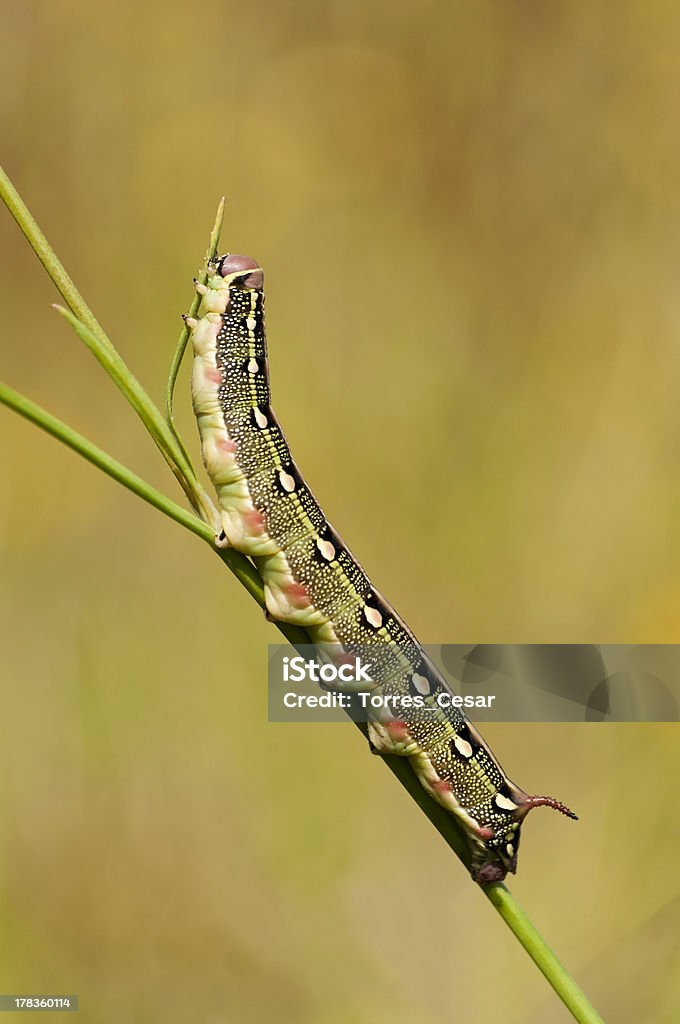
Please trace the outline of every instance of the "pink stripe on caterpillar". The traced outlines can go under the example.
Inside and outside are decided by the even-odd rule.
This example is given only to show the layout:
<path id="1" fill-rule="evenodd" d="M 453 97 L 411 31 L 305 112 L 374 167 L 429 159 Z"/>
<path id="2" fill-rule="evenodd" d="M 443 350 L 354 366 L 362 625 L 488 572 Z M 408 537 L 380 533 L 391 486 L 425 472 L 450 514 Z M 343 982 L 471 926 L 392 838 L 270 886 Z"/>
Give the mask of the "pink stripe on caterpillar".
<path id="1" fill-rule="evenodd" d="M 394 719 L 385 723 L 384 727 L 390 738 L 399 743 L 402 743 L 409 738 L 409 731 L 407 723 L 401 720 Z"/>
<path id="2" fill-rule="evenodd" d="M 311 603 L 309 592 L 306 586 L 300 583 L 294 582 L 288 585 L 285 589 L 286 594 L 291 604 L 296 608 L 300 609 L 309 607 Z"/>
<path id="3" fill-rule="evenodd" d="M 248 529 L 251 534 L 262 534 L 265 530 L 265 523 L 262 515 L 257 509 L 253 508 L 251 509 L 247 509 L 242 513 L 242 517 Z"/>

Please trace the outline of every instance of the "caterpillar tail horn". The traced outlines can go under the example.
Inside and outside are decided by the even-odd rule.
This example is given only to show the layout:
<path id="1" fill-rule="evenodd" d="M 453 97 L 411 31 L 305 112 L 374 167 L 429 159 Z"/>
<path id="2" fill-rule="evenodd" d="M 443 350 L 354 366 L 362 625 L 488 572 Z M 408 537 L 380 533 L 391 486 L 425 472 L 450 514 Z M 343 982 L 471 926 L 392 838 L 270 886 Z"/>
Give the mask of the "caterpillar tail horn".
<path id="1" fill-rule="evenodd" d="M 549 807 L 557 811 L 574 820 L 578 820 L 578 817 L 571 809 L 561 802 L 551 797 L 545 796 L 527 796 L 520 806 L 520 813 L 523 818 L 534 808 L 544 806 Z"/>

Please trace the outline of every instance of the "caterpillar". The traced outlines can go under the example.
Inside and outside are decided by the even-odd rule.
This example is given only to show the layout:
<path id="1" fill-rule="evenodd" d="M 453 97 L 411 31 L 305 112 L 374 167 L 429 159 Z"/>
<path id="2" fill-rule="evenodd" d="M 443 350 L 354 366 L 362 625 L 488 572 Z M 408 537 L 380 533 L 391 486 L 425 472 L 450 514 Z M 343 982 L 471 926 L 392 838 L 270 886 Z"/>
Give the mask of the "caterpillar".
<path id="1" fill-rule="evenodd" d="M 385 709 L 369 710 L 368 733 L 372 752 L 407 757 L 426 793 L 458 818 L 471 848 L 471 876 L 482 885 L 495 882 L 516 871 L 521 825 L 529 810 L 544 805 L 576 818 L 564 804 L 548 796 L 531 796 L 510 781 L 476 728 L 457 707 L 442 709 L 438 696 L 451 690 L 402 619 L 374 587 L 362 567 L 327 520 L 293 460 L 283 432 L 272 409 L 264 316 L 264 272 L 252 257 L 226 254 L 210 262 L 206 285 L 196 283 L 201 299 L 196 318 L 186 318 L 194 353 L 191 389 L 204 464 L 217 493 L 222 528 L 215 541 L 252 557 L 264 582 L 266 606 L 270 618 L 305 627 L 313 643 L 339 645 L 344 652 L 368 643 L 381 654 L 371 672 L 375 693 L 420 696 L 423 706 L 399 711 L 399 717 Z"/>

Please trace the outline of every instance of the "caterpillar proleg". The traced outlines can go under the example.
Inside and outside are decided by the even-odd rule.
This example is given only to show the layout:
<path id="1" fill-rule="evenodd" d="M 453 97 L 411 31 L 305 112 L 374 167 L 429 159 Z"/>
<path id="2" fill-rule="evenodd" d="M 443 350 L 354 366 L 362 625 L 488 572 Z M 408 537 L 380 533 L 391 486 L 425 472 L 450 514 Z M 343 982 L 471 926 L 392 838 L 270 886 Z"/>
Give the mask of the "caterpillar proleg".
<path id="1" fill-rule="evenodd" d="M 256 261 L 246 256 L 224 255 L 210 264 L 207 284 L 197 286 L 202 296 L 197 319 L 188 320 L 193 347 L 192 394 L 205 466 L 217 492 L 222 528 L 216 543 L 229 545 L 253 558 L 263 579 L 268 613 L 272 618 L 305 627 L 313 642 L 346 646 L 376 644 L 402 652 L 398 670 L 386 656 L 372 675 L 377 689 L 389 694 L 417 694 L 425 698 L 425 711 L 416 706 L 395 718 L 387 711 L 372 711 L 367 727 L 374 752 L 407 756 L 426 792 L 460 820 L 472 850 L 472 877 L 482 884 L 502 880 L 508 871 L 515 873 L 522 821 L 533 807 L 549 806 L 575 819 L 568 807 L 548 796 L 530 796 L 509 780 L 477 730 L 457 707 L 442 709 L 436 697 L 450 688 L 400 617 L 373 586 L 361 566 L 326 519 L 293 460 L 286 439 L 271 408 L 264 316 L 264 273 Z"/>

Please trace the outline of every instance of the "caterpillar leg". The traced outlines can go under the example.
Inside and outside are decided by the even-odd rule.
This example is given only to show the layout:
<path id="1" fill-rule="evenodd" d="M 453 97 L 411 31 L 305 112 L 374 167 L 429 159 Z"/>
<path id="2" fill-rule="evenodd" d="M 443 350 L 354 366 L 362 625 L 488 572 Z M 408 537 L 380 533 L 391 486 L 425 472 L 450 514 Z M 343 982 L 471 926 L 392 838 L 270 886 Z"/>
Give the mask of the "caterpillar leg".
<path id="1" fill-rule="evenodd" d="M 419 752 L 420 747 L 410 736 L 406 723 L 398 719 L 393 719 L 383 722 L 373 719 L 368 721 L 369 746 L 373 754 L 413 757 Z"/>

